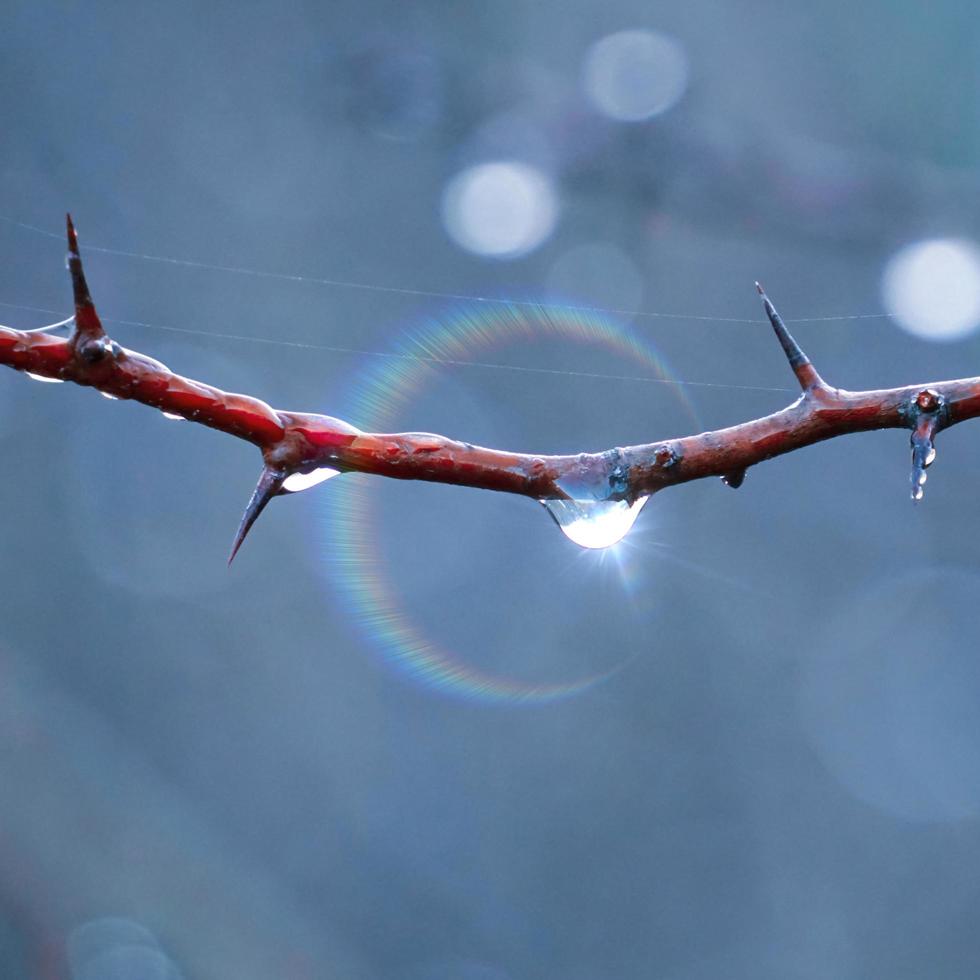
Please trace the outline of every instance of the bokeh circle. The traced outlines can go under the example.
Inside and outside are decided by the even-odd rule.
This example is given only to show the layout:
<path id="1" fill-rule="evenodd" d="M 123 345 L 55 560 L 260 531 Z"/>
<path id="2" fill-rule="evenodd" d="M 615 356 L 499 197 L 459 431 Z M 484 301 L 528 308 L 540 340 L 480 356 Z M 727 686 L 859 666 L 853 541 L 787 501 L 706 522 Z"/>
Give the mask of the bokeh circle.
<path id="1" fill-rule="evenodd" d="M 974 333 L 980 325 L 980 249 L 975 242 L 964 239 L 933 239 L 914 242 L 903 247 L 889 259 L 882 277 L 882 296 L 884 304 L 902 329 L 920 339 L 943 342 L 960 340 Z"/>
<path id="2" fill-rule="evenodd" d="M 853 602 L 839 611 L 800 675 L 799 703 L 803 730 L 828 772 L 852 795 L 900 820 L 942 822 L 974 818 L 980 813 L 980 756 L 975 749 L 980 737 L 980 662 L 969 639 L 975 632 L 980 576 L 973 568 L 946 567 L 915 569 L 889 577 L 855 596 Z"/>
<path id="3" fill-rule="evenodd" d="M 682 45 L 672 37 L 651 30 L 627 30 L 608 35 L 595 42 L 587 54 L 583 70 L 583 86 L 588 97 L 598 111 L 612 119 L 622 122 L 637 122 L 649 119 L 666 111 L 678 102 L 687 88 L 689 71 L 687 56 Z"/>
<path id="4" fill-rule="evenodd" d="M 559 199 L 551 178 L 538 168 L 519 161 L 493 161 L 469 167 L 450 179 L 443 196 L 442 211 L 444 224 L 452 239 L 465 250 L 483 256 L 502 258 L 517 258 L 534 250 L 552 234 L 559 216 Z"/>

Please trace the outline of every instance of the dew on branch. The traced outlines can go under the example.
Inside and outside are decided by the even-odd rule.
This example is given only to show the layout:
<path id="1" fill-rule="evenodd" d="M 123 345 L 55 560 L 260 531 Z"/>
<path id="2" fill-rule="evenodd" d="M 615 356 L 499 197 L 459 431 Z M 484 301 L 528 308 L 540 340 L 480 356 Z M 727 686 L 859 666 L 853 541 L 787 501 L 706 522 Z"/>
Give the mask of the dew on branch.
<path id="1" fill-rule="evenodd" d="M 942 398 L 932 389 L 925 389 L 916 396 L 913 409 L 918 413 L 918 419 L 910 439 L 912 450 L 911 498 L 916 502 L 920 501 L 924 494 L 924 486 L 927 480 L 926 470 L 934 461 L 936 457 L 934 438 L 940 426 L 940 412 L 942 408 Z"/>
<path id="2" fill-rule="evenodd" d="M 287 477 L 282 485 L 281 492 L 293 493 L 303 491 L 319 484 L 340 474 L 339 470 L 327 467 L 321 467 L 309 473 L 294 473 Z"/>
<path id="3" fill-rule="evenodd" d="M 913 433 L 911 438 L 912 452 L 912 470 L 911 481 L 912 485 L 911 496 L 914 501 L 922 500 L 924 493 L 924 486 L 927 480 L 926 470 L 934 461 L 936 457 L 936 451 L 932 440 L 933 430 L 920 425 Z"/>
<path id="4" fill-rule="evenodd" d="M 548 511 L 563 532 L 569 539 L 583 548 L 602 549 L 618 543 L 628 533 L 649 497 L 644 495 L 629 505 L 628 501 L 552 499 L 544 499 L 539 501 Z"/>

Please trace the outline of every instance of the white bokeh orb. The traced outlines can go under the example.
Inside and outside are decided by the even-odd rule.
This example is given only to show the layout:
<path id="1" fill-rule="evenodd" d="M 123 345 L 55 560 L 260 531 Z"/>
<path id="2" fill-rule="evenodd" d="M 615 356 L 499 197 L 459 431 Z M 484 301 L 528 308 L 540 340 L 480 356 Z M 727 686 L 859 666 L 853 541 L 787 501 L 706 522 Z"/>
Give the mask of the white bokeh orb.
<path id="1" fill-rule="evenodd" d="M 964 239 L 935 239 L 916 242 L 903 247 L 887 263 L 882 279 L 882 299 L 887 310 L 904 330 L 920 338 L 936 341 L 954 341 L 973 333 L 980 324 L 980 250 L 975 243 Z"/>
<path id="2" fill-rule="evenodd" d="M 618 121 L 634 122 L 645 120 L 664 112 L 677 103 L 686 89 L 689 75 L 687 57 L 681 44 L 671 37 L 649 30 L 629 30 L 610 34 L 595 42 L 586 55 L 583 72 L 583 84 L 587 97 L 602 114 Z"/>
<path id="3" fill-rule="evenodd" d="M 502 258 L 516 258 L 540 246 L 551 234 L 557 221 L 559 209 L 557 193 L 551 180 L 544 172 L 528 164 L 515 161 L 497 161 L 479 164 L 463 170 L 451 179 L 442 196 L 442 214 L 445 227 L 455 242 L 468 251 L 481 255 Z"/>

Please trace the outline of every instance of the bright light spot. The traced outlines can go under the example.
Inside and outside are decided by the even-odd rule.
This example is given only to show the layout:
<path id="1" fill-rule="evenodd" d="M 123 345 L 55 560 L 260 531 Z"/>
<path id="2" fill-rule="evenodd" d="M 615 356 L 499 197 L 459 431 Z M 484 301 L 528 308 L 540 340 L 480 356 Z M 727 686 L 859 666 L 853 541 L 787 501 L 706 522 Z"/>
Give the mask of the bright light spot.
<path id="1" fill-rule="evenodd" d="M 443 195 L 442 206 L 443 221 L 450 236 L 462 247 L 477 254 L 506 258 L 518 257 L 536 248 L 553 232 L 558 216 L 558 199 L 552 182 L 541 170 L 523 163 L 508 161 L 479 164 L 462 171 L 449 182 Z"/>
<path id="2" fill-rule="evenodd" d="M 182 421 L 185 420 L 182 415 L 165 412 L 162 412 L 163 417 L 170 420 Z"/>
<path id="3" fill-rule="evenodd" d="M 943 341 L 957 340 L 975 331 L 980 323 L 980 251 L 974 242 L 960 239 L 938 239 L 918 242 L 904 247 L 890 259 L 883 274 L 882 295 L 885 308 L 894 315 L 899 325 L 908 332 L 923 339 Z"/>
<path id="4" fill-rule="evenodd" d="M 290 492 L 299 492 L 310 488 L 338 475 L 340 471 L 332 468 L 323 467 L 308 473 L 292 473 L 283 483 L 282 488 Z"/>
<path id="5" fill-rule="evenodd" d="M 582 548 L 597 549 L 607 548 L 619 542 L 632 527 L 640 511 L 649 497 L 640 497 L 631 505 L 624 501 L 593 501 L 558 499 L 547 499 L 541 501 L 567 537 Z"/>
<path id="6" fill-rule="evenodd" d="M 688 76 L 688 62 L 683 47 L 673 38 L 651 31 L 631 30 L 611 34 L 594 43 L 584 60 L 583 83 L 587 96 L 601 113 L 616 120 L 629 122 L 645 120 L 668 110 L 681 98 L 687 86 Z"/>
<path id="7" fill-rule="evenodd" d="M 119 400 L 117 396 L 111 394 L 106 392 L 100 391 L 99 393 L 105 398 L 109 400 Z"/>
<path id="8" fill-rule="evenodd" d="M 29 372 L 24 372 L 28 377 L 38 382 L 51 383 L 62 383 L 63 379 L 56 378 L 52 378 Z"/>

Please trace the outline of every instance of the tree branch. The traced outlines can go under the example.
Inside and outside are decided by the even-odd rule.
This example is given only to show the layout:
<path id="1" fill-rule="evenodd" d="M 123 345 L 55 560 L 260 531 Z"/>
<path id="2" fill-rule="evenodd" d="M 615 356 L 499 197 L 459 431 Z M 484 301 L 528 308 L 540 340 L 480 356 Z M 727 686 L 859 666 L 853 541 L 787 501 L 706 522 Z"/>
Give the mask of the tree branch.
<path id="1" fill-rule="evenodd" d="M 75 317 L 42 330 L 22 331 L 0 326 L 0 363 L 43 380 L 68 381 L 94 388 L 112 398 L 138 401 L 172 416 L 197 422 L 249 441 L 261 450 L 265 465 L 234 542 L 232 559 L 269 499 L 290 492 L 289 477 L 325 468 L 507 492 L 544 500 L 632 503 L 669 486 L 715 475 L 731 487 L 739 487 L 749 466 L 835 436 L 878 429 L 904 428 L 912 431 L 912 498 L 921 499 L 926 469 L 935 459 L 934 436 L 942 429 L 980 414 L 980 377 L 853 393 L 827 386 L 786 328 L 776 309 L 757 283 L 767 315 L 803 391 L 799 399 L 779 412 L 725 429 L 602 452 L 557 456 L 540 456 L 487 449 L 428 433 L 369 434 L 330 416 L 276 410 L 255 397 L 227 392 L 176 374 L 157 360 L 119 346 L 105 334 L 87 287 L 71 216 L 67 220 L 70 271 L 75 301 Z M 69 337 L 59 338 L 47 331 L 69 325 Z"/>

